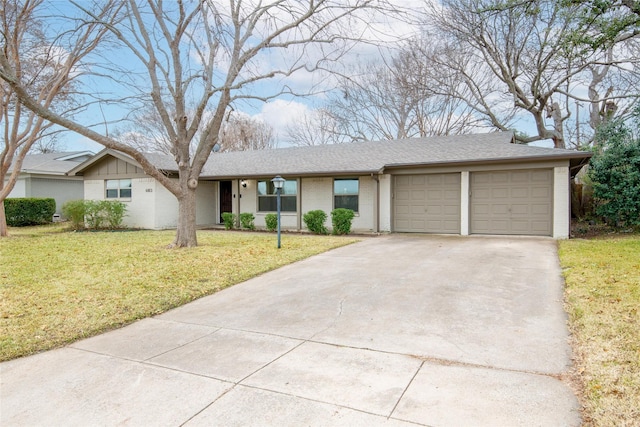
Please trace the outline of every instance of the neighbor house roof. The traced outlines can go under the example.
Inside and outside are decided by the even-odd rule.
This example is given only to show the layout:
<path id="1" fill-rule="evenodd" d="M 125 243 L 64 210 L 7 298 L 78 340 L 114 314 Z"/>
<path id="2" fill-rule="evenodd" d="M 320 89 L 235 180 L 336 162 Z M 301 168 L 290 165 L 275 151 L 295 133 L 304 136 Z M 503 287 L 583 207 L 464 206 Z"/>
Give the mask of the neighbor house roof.
<path id="1" fill-rule="evenodd" d="M 94 155 L 89 151 L 74 151 L 72 152 L 46 153 L 44 154 L 30 154 L 26 155 L 23 161 L 21 169 L 21 173 L 56 175 L 64 175 L 71 170 Z"/>
<path id="2" fill-rule="evenodd" d="M 514 138 L 512 131 L 492 133 L 405 139 L 389 141 L 363 142 L 303 147 L 296 147 L 211 154 L 201 174 L 202 179 L 218 179 L 264 177 L 279 175 L 288 176 L 334 175 L 382 173 L 387 169 L 452 164 L 519 162 L 569 159 L 572 167 L 577 169 L 586 163 L 592 154 L 578 151 L 513 144 Z M 177 167 L 173 157 L 165 154 L 150 153 L 145 155 L 155 166 L 164 171 L 175 172 Z M 105 156 L 112 155 L 137 165 L 136 161 L 128 156 L 111 150 L 105 150 L 73 170 L 69 174 L 80 173 Z"/>

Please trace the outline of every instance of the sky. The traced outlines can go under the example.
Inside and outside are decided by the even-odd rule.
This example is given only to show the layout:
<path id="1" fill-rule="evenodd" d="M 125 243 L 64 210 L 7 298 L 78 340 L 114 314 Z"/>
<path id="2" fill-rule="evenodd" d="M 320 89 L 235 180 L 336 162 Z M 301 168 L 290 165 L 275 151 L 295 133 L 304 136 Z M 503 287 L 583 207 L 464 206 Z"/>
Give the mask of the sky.
<path id="1" fill-rule="evenodd" d="M 326 98 L 326 93 L 321 93 L 304 97 L 281 96 L 266 102 L 244 102 L 233 105 L 235 109 L 260 119 L 273 127 L 277 147 L 287 146 L 286 129 L 306 114 L 321 106 Z M 384 52 L 389 52 L 388 47 L 392 47 L 391 41 L 408 37 L 419 32 L 419 26 L 408 23 L 408 19 L 396 19 L 388 17 L 379 17 L 377 22 L 368 22 L 367 37 L 379 41 L 374 44 L 355 44 L 346 55 L 340 58 L 340 65 L 344 68 L 355 63 L 380 60 Z M 281 85 L 286 83 L 298 92 L 304 92 L 316 89 L 330 90 L 332 88 L 330 76 L 320 73 L 310 73 L 303 70 L 291 76 L 285 81 L 264 83 L 253 88 L 258 91 L 272 92 L 274 88 L 267 85 Z M 75 118 L 83 124 L 99 124 L 95 129 L 102 133 L 107 129 L 112 133 L 116 128 L 113 124 L 104 125 L 99 123 L 109 122 L 125 113 L 118 107 L 104 104 L 100 110 L 94 109 Z M 82 136 L 71 132 L 65 132 L 60 139 L 62 149 L 66 151 L 86 151 L 99 152 L 103 146 Z M 295 55 L 296 48 L 267 53 L 261 56 L 255 66 L 267 69 L 278 66 L 292 59 L 286 55 Z M 121 63 L 130 64 L 136 63 L 136 57 L 125 51 L 111 52 Z M 401 7 L 417 10 L 422 0 L 390 0 Z M 63 11 L 70 6 L 68 2 L 52 1 L 53 7 L 58 11 Z M 101 81 L 94 86 L 96 90 L 108 90 Z M 306 53 L 311 61 L 315 50 L 311 49 Z M 531 124 L 523 121 L 522 127 L 525 131 Z"/>

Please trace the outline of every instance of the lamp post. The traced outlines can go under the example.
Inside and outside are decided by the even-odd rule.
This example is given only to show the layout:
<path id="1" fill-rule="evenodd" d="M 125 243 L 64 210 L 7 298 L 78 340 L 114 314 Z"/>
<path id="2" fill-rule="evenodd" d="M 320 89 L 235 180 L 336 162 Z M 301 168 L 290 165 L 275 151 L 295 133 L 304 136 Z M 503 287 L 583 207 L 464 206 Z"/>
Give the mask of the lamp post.
<path id="1" fill-rule="evenodd" d="M 276 190 L 277 200 L 277 248 L 281 248 L 281 191 L 283 187 L 286 180 L 279 175 L 271 180 Z"/>

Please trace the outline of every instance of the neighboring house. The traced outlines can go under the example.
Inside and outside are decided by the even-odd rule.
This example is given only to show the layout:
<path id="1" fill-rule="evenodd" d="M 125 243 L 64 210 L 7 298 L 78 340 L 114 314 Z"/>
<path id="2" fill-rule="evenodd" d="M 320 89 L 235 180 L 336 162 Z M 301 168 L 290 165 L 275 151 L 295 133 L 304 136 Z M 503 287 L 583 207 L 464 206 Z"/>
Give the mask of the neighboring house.
<path id="1" fill-rule="evenodd" d="M 68 172 L 93 156 L 93 152 L 85 151 L 68 152 L 39 154 L 29 154 L 25 157 L 16 183 L 8 198 L 54 198 L 56 202 L 56 214 L 61 215 L 62 204 L 70 200 L 83 199 L 83 181 L 81 177 L 67 175 Z M 8 169 L 10 174 L 13 169 Z"/>
<path id="2" fill-rule="evenodd" d="M 197 193 L 197 225 L 202 226 L 220 224 L 222 212 L 250 212 L 255 214 L 257 227 L 265 227 L 265 215 L 276 210 L 276 198 L 271 179 L 278 174 L 287 180 L 282 195 L 282 225 L 284 229 L 299 230 L 304 229 L 303 214 L 311 210 L 320 209 L 328 213 L 336 207 L 347 207 L 356 211 L 352 229 L 356 232 L 409 232 L 459 234 L 539 235 L 565 239 L 569 235 L 570 217 L 570 180 L 589 159 L 590 153 L 514 144 L 512 132 L 453 136 L 225 153 L 212 153 L 201 175 Z M 117 198 L 129 204 L 127 225 L 155 229 L 176 227 L 177 203 L 174 197 L 157 182 L 145 175 L 133 159 L 110 150 L 104 150 L 69 173 L 85 176 L 85 199 Z M 147 158 L 168 174 L 177 176 L 175 161 L 169 156 L 154 154 Z"/>

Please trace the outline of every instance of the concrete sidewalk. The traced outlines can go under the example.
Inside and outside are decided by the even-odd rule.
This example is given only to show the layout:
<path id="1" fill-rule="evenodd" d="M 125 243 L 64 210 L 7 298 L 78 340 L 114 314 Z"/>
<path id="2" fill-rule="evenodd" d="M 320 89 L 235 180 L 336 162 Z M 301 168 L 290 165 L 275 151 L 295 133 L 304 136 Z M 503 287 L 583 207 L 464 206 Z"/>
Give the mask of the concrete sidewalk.
<path id="1" fill-rule="evenodd" d="M 56 350 L 0 364 L 0 426 L 106 425 L 149 426 L 267 426 L 272 425 L 347 426 L 579 426 L 579 405 L 571 389 L 559 379 L 570 367 L 570 351 L 562 303 L 562 282 L 553 239 L 392 235 L 365 240 L 279 269 L 154 318 Z"/>

